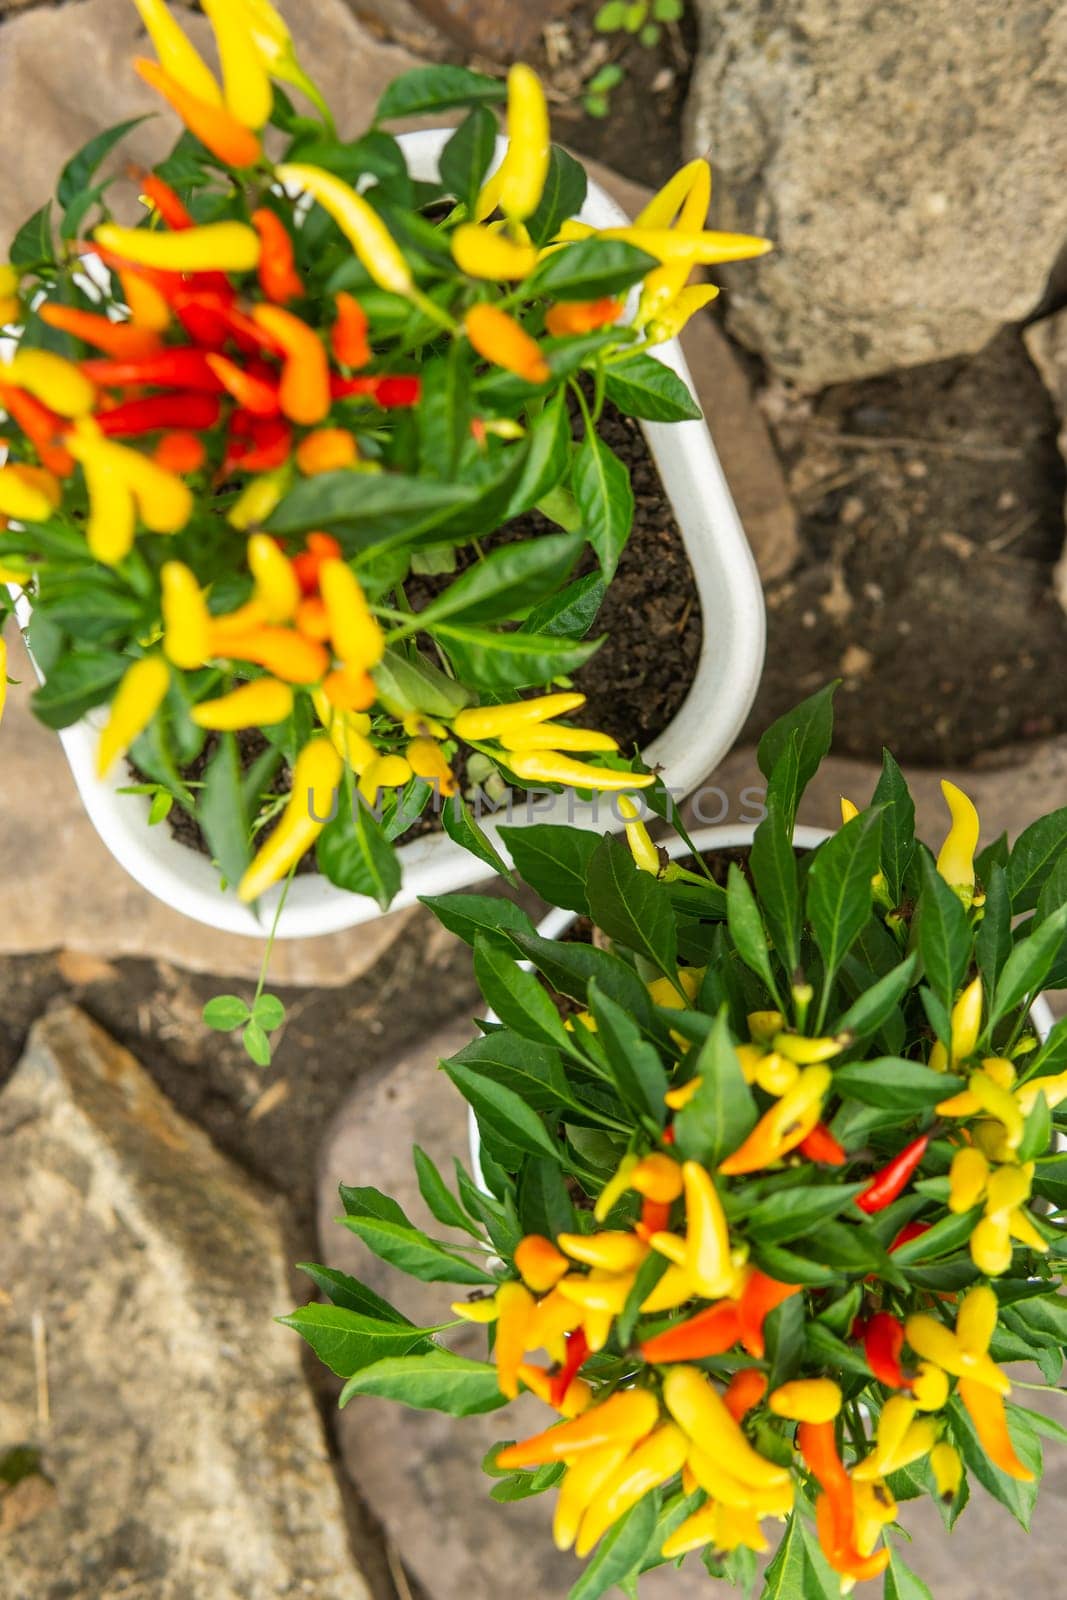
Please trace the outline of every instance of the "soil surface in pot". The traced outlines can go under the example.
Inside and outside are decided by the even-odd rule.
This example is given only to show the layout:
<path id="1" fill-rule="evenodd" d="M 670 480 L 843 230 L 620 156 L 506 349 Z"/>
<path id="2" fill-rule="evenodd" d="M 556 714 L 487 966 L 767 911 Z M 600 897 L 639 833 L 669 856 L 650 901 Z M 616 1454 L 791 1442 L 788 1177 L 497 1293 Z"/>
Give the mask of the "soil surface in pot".
<path id="1" fill-rule="evenodd" d="M 679 529 L 639 424 L 606 404 L 600 423 L 599 434 L 629 468 L 635 503 L 633 530 L 591 632 L 607 636 L 598 653 L 573 676 L 575 685 L 588 699 L 574 721 L 612 733 L 626 753 L 645 747 L 668 726 L 681 707 L 695 676 L 701 650 L 702 616 L 695 581 Z M 483 542 L 483 549 L 560 530 L 554 523 L 532 511 Z M 211 854 L 196 820 L 175 803 L 165 822 L 178 841 L 205 854 Z M 405 587 L 410 602 L 418 611 L 455 577 L 413 577 Z M 243 766 L 247 769 L 267 745 L 258 731 L 238 734 Z M 441 829 L 440 817 L 429 809 L 399 842 Z M 182 772 L 188 782 L 200 781 L 215 744 L 210 737 L 200 757 Z M 587 550 L 572 577 L 596 571 L 595 556 Z M 289 768 L 283 765 L 274 781 L 273 792 L 284 793 L 290 786 Z M 457 551 L 459 571 L 475 557 L 466 546 Z M 311 852 L 299 863 L 298 872 L 318 870 Z M 145 778 L 130 764 L 137 782 Z"/>

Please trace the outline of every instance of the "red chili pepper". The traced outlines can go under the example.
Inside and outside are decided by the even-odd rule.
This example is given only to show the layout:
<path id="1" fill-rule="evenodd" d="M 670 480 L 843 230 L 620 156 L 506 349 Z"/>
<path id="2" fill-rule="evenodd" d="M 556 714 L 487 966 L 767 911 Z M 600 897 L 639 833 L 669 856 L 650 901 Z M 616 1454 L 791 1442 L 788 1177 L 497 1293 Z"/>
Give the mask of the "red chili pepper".
<path id="1" fill-rule="evenodd" d="M 195 226 L 195 220 L 177 194 L 163 179 L 153 172 L 135 172 L 133 174 L 147 198 L 169 228 L 177 232 Z"/>
<path id="2" fill-rule="evenodd" d="M 367 340 L 368 320 L 364 309 L 352 295 L 342 291 L 336 295 L 337 316 L 331 331 L 331 347 L 336 360 L 343 365 L 358 369 L 364 366 L 370 361 L 372 353 Z"/>
<path id="3" fill-rule="evenodd" d="M 661 1137 L 664 1144 L 670 1146 L 674 1145 L 676 1138 L 676 1132 L 672 1124 L 664 1129 Z"/>
<path id="4" fill-rule="evenodd" d="M 932 1226 L 928 1222 L 912 1221 L 903 1226 L 887 1249 L 888 1253 L 892 1253 L 903 1245 L 914 1239 L 922 1236 Z"/>
<path id="5" fill-rule="evenodd" d="M 643 1202 L 640 1219 L 635 1228 L 639 1236 L 647 1241 L 655 1233 L 668 1230 L 671 1207 L 670 1203 L 651 1200 L 647 1198 Z"/>
<path id="6" fill-rule="evenodd" d="M 103 359 L 84 361 L 79 365 L 86 376 L 103 387 L 166 386 L 218 394 L 224 392 L 224 386 L 209 365 L 205 351 L 188 347 L 169 348 L 158 355 L 136 360 L 116 361 Z"/>
<path id="7" fill-rule="evenodd" d="M 549 1390 L 549 1403 L 558 1408 L 562 1403 L 571 1384 L 589 1354 L 587 1338 L 583 1327 L 566 1335 L 567 1352 L 565 1361 L 557 1373 L 551 1378 Z"/>
<path id="8" fill-rule="evenodd" d="M 75 467 L 74 459 L 63 445 L 59 442 L 67 425 L 58 415 L 26 391 L 0 383 L 0 405 L 17 423 L 33 444 L 43 465 L 60 477 L 71 476 Z"/>
<path id="9" fill-rule="evenodd" d="M 241 408 L 255 416 L 276 416 L 280 409 L 277 382 L 272 382 L 242 367 L 225 356 L 213 352 L 205 354 L 207 363 L 225 389 L 238 403 Z"/>
<path id="10" fill-rule="evenodd" d="M 418 402 L 421 392 L 421 379 L 414 375 L 388 375 L 347 378 L 331 375 L 330 382 L 330 391 L 332 399 L 342 399 L 354 396 L 369 396 L 384 408 L 411 406 Z"/>
<path id="11" fill-rule="evenodd" d="M 228 441 L 223 463 L 224 473 L 237 467 L 250 472 L 268 471 L 284 463 L 291 453 L 293 432 L 289 424 L 283 417 L 249 417 L 248 422 L 238 431 L 231 418 L 231 435 Z"/>
<path id="12" fill-rule="evenodd" d="M 843 1165 L 848 1159 L 846 1151 L 834 1137 L 826 1125 L 819 1122 L 798 1147 L 800 1153 L 811 1161 L 823 1164 L 837 1166 Z"/>
<path id="13" fill-rule="evenodd" d="M 264 207 L 252 212 L 251 221 L 260 238 L 261 251 L 258 269 L 259 284 L 268 299 L 283 305 L 292 299 L 304 297 L 304 286 L 295 269 L 292 239 L 280 217 L 270 209 Z"/>
<path id="14" fill-rule="evenodd" d="M 306 549 L 292 557 L 294 570 L 302 593 L 306 596 L 315 596 L 319 589 L 319 571 L 324 560 L 340 558 L 343 553 L 341 545 L 333 536 L 320 532 L 311 532 L 306 537 Z"/>
<path id="15" fill-rule="evenodd" d="M 862 1335 L 866 1360 L 876 1379 L 888 1387 L 895 1389 L 910 1387 L 910 1380 L 906 1378 L 899 1359 L 905 1340 L 904 1325 L 886 1311 L 878 1311 L 865 1325 Z"/>
<path id="16" fill-rule="evenodd" d="M 194 433 L 182 430 L 165 433 L 159 440 L 153 453 L 153 458 L 162 468 L 181 475 L 197 471 L 205 462 L 206 450 L 202 440 Z"/>
<path id="17" fill-rule="evenodd" d="M 886 1208 L 902 1193 L 922 1161 L 930 1142 L 930 1134 L 924 1134 L 912 1141 L 890 1162 L 876 1174 L 854 1202 L 858 1208 L 867 1214 L 874 1214 Z"/>
<path id="18" fill-rule="evenodd" d="M 106 411 L 98 412 L 95 419 L 104 434 L 111 436 L 134 436 L 164 429 L 206 429 L 216 425 L 220 414 L 220 399 L 215 395 L 196 392 L 176 392 L 150 396 L 121 403 Z"/>
<path id="19" fill-rule="evenodd" d="M 723 1353 L 736 1344 L 742 1333 L 738 1307 L 734 1301 L 721 1300 L 684 1322 L 676 1324 L 647 1340 L 640 1346 L 643 1359 L 654 1364 L 692 1361 Z"/>
<path id="20" fill-rule="evenodd" d="M 739 1304 L 740 1337 L 747 1352 L 756 1359 L 762 1359 L 765 1352 L 764 1324 L 767 1317 L 775 1307 L 800 1291 L 800 1286 L 785 1284 L 766 1275 L 754 1268 L 745 1281 Z"/>

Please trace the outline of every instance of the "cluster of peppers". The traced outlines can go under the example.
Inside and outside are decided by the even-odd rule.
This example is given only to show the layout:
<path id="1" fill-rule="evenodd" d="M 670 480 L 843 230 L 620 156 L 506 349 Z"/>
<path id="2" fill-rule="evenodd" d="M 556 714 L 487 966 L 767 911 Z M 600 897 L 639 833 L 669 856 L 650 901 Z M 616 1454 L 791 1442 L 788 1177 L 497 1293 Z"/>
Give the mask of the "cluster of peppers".
<path id="1" fill-rule="evenodd" d="M 773 1101 L 745 1139 L 712 1170 L 674 1154 L 675 1130 L 668 1121 L 655 1148 L 628 1154 L 594 1203 L 592 1232 L 524 1237 L 512 1256 L 515 1275 L 491 1295 L 454 1304 L 458 1317 L 494 1325 L 493 1353 L 502 1394 L 531 1391 L 558 1411 L 563 1421 L 496 1454 L 496 1467 L 515 1470 L 564 1463 L 554 1523 L 557 1544 L 583 1555 L 646 1494 L 674 1482 L 702 1500 L 662 1545 L 664 1559 L 702 1548 L 767 1550 L 761 1520 L 789 1515 L 799 1483 L 813 1489 L 819 1545 L 844 1588 L 882 1573 L 891 1558 L 881 1534 L 898 1516 L 889 1475 L 924 1460 L 944 1501 L 956 1499 L 963 1470 L 946 1407 L 956 1395 L 991 1463 L 1015 1480 L 1033 1479 L 1010 1437 L 1004 1401 L 1011 1382 L 988 1354 L 1000 1311 L 993 1287 L 980 1282 L 963 1294 L 918 1292 L 911 1313 L 899 1313 L 876 1277 L 868 1277 L 847 1339 L 869 1373 L 862 1408 L 847 1400 L 832 1369 L 811 1370 L 771 1388 L 764 1324 L 772 1311 L 796 1295 L 816 1317 L 821 1290 L 774 1279 L 751 1263 L 743 1216 L 732 1232 L 721 1197 L 726 1180 L 805 1162 L 838 1168 L 867 1156 L 850 1157 L 823 1121 L 833 1090 L 833 1061 L 850 1042 L 844 1038 L 811 1038 L 790 1029 L 777 1011 L 749 1016 L 750 1040 L 735 1047 L 742 1075 Z M 970 1074 L 967 1089 L 936 1108 L 942 1118 L 962 1118 L 950 1175 L 949 1211 L 961 1214 L 986 1201 L 970 1245 L 976 1266 L 989 1278 L 1008 1270 L 1012 1237 L 1041 1253 L 1049 1247 L 1024 1208 L 1034 1167 L 1015 1160 L 1025 1118 L 1040 1091 L 1055 1105 L 1067 1097 L 1067 1073 L 1013 1090 L 1013 1064 L 988 1058 Z M 928 1130 L 911 1139 L 865 1181 L 851 1203 L 863 1218 L 886 1211 L 915 1181 L 934 1135 Z M 953 824 L 937 862 L 967 906 L 981 905 L 973 872 L 978 819 L 967 796 L 947 784 Z M 953 1010 L 950 1048 L 934 1054 L 934 1068 L 960 1070 L 975 1053 L 982 1017 L 982 983 L 967 984 Z M 651 873 L 666 869 L 633 804 L 627 804 L 627 837 L 636 865 Z M 682 968 L 677 986 L 655 979 L 653 998 L 677 1006 L 700 985 L 701 972 Z M 598 1361 L 625 1311 L 631 1333 L 618 1343 L 625 1377 Z M 680 1111 L 697 1091 L 692 1077 L 665 1094 L 669 1109 Z M 891 1254 L 932 1226 L 913 1219 L 887 1245 Z M 846 1410 L 851 1464 L 845 1464 L 842 1426 Z M 620 1212 L 631 1219 L 625 1228 L 609 1225 Z M 548 1367 L 528 1358 L 545 1351 Z"/>
<path id="2" fill-rule="evenodd" d="M 224 614 L 190 565 L 170 560 L 161 565 L 161 625 L 118 686 L 98 753 L 101 773 L 148 727 L 166 697 L 173 674 L 212 666 L 232 687 L 196 708 L 193 721 L 208 729 L 272 728 L 292 713 L 294 691 L 309 694 L 321 727 L 297 758 L 290 806 L 239 887 L 248 900 L 279 879 L 314 839 L 332 808 L 322 800 L 352 778 L 367 803 L 418 775 L 451 795 L 454 740 L 465 738 L 520 781 L 619 790 L 653 781 L 575 758 L 617 751 L 613 738 L 551 720 L 583 702 L 573 693 L 463 711 L 447 725 L 417 705 L 381 704 L 373 675 L 389 640 L 338 544 L 325 532 L 310 533 L 300 545 L 266 537 L 263 526 L 299 476 L 382 470 L 359 453 L 359 407 L 408 408 L 421 400 L 418 371 L 378 372 L 367 315 L 355 296 L 338 292 L 324 330 L 306 319 L 307 293 L 294 259 L 302 196 L 311 197 L 333 218 L 375 285 L 421 309 L 437 328 L 493 364 L 538 385 L 552 376 L 543 348 L 504 305 L 480 300 L 456 317 L 421 291 L 403 252 L 369 202 L 336 175 L 310 164 L 269 164 L 260 137 L 273 109 L 272 79 L 297 87 L 330 117 L 296 58 L 286 25 L 267 0 L 213 0 L 204 7 L 215 33 L 221 67 L 219 82 L 160 0 L 134 0 L 159 58 L 134 64 L 238 186 L 249 181 L 261 199 L 248 218 L 199 223 L 158 173 L 137 174 L 152 226 L 99 225 L 89 246 L 120 283 L 124 305 L 95 310 L 34 296 L 39 320 L 96 352 L 80 361 L 25 346 L 0 366 L 0 405 L 19 430 L 15 459 L 0 469 L 0 517 L 29 525 L 48 522 L 72 486 L 91 557 L 111 567 L 126 561 L 140 532 L 173 537 L 222 490 L 228 524 L 248 536 L 242 563 L 235 544 L 234 572 L 252 580 L 251 598 Z M 537 75 L 519 64 L 508 74 L 507 153 L 478 196 L 473 216 L 448 235 L 454 260 L 464 279 L 512 286 L 531 275 L 542 256 L 525 227 L 542 198 L 551 158 L 547 106 Z M 702 263 L 761 254 L 765 241 L 705 230 L 711 179 L 708 163 L 696 160 L 675 176 L 629 228 L 602 230 L 646 250 L 659 263 L 645 281 L 635 320 L 648 346 L 672 335 L 716 290 L 687 280 Z M 586 333 L 619 320 L 624 302 L 611 298 L 549 305 L 545 325 L 552 336 Z M 19 273 L 5 266 L 0 277 L 0 321 L 19 320 Z M 23 586 L 32 580 L 37 557 L 11 557 L 0 579 Z M 548 251 L 593 232 L 568 222 Z M 476 439 L 495 425 L 474 419 Z"/>

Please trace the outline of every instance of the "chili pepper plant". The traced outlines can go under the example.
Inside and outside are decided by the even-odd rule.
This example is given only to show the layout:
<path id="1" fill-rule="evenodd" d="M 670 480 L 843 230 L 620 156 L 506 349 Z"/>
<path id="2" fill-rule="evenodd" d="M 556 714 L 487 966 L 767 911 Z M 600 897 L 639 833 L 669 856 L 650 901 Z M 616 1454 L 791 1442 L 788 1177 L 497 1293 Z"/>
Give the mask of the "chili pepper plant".
<path id="1" fill-rule="evenodd" d="M 501 1441 L 484 1462 L 500 1501 L 551 1493 L 556 1544 L 589 1558 L 571 1600 L 593 1600 L 616 1585 L 634 1595 L 641 1572 L 689 1557 L 715 1577 L 750 1586 L 767 1551 L 764 1595 L 820 1600 L 881 1576 L 887 1600 L 930 1593 L 906 1564 L 896 1522 L 903 1502 L 930 1495 L 951 1532 L 974 1492 L 990 1494 L 1026 1527 L 1036 1500 L 1045 1442 L 1064 1443 L 1065 1426 L 1024 1404 L 1028 1391 L 1058 1392 L 1067 1324 L 1062 1281 L 1067 1173 L 1057 1134 L 1067 1123 L 1067 1020 L 1040 1039 L 1029 1014 L 1042 987 L 1067 985 L 1067 807 L 977 852 L 979 822 L 968 796 L 945 783 L 951 826 L 936 854 L 915 837 L 914 807 L 901 770 L 889 754 L 869 805 L 844 804 L 841 830 L 806 854 L 792 848 L 797 804 L 831 741 L 832 689 L 775 724 L 759 745 L 768 808 L 747 856 L 716 878 L 700 856 L 669 862 L 630 802 L 627 840 L 547 825 L 514 831 L 507 842 L 528 885 L 596 930 L 591 940 L 543 938 L 517 904 L 472 893 L 430 902 L 442 923 L 469 942 L 489 1017 L 478 1037 L 441 1066 L 471 1106 L 480 1136 L 480 1172 L 455 1165 L 454 1185 L 416 1150 L 419 1190 L 437 1225 L 428 1234 L 372 1187 L 342 1187 L 343 1222 L 375 1255 L 425 1282 L 457 1285 L 453 1326 L 485 1325 L 484 1361 L 450 1350 L 447 1329 L 415 1326 L 356 1280 L 315 1265 L 307 1269 L 326 1297 L 285 1318 L 345 1381 L 342 1405 L 372 1394 L 461 1416 L 500 1409 L 525 1389 L 546 1403 L 545 1429 L 515 1443 L 502 1416 Z M 1003 1362 L 1036 1362 L 1041 1383 L 1008 1378 Z"/>
<path id="2" fill-rule="evenodd" d="M 101 132 L 64 167 L 54 199 L 20 229 L 0 278 L 0 318 L 13 337 L 0 363 L 7 464 L 0 469 L 0 576 L 32 601 L 29 642 L 45 680 L 32 699 L 36 716 L 55 730 L 108 706 L 97 757 L 101 775 L 128 753 L 152 796 L 155 823 L 177 806 L 198 823 L 223 880 L 253 904 L 310 852 L 330 882 L 388 905 L 401 882 L 394 842 L 440 799 L 443 826 L 495 867 L 500 863 L 457 792 L 462 782 L 628 789 L 653 780 L 609 735 L 558 720 L 583 704 L 568 677 L 597 651 L 596 615 L 632 526 L 628 470 L 597 434 L 606 400 L 632 416 L 670 422 L 700 415 L 685 385 L 650 353 L 717 291 L 688 279 L 699 264 L 760 254 L 765 241 L 706 230 L 711 169 L 690 162 L 628 227 L 597 231 L 575 220 L 587 190 L 584 168 L 551 142 L 544 91 L 532 70 L 515 65 L 504 82 L 454 66 L 415 68 L 385 89 L 370 129 L 346 140 L 296 58 L 285 22 L 265 0 L 210 0 L 221 82 L 158 0 L 134 0 L 158 56 L 133 65 L 186 124 L 174 151 L 152 170 L 101 179 L 99 167 L 134 124 Z M 437 182 L 415 180 L 389 127 L 398 117 L 464 112 L 443 150 Z M 535 506 L 556 525 L 546 535 L 483 543 Z M 412 576 L 437 580 L 437 595 L 417 611 L 406 595 Z M 114 220 L 136 197 L 143 209 L 135 227 Z M 506 149 L 497 165 L 497 102 L 504 107 Z M 251 763 L 242 760 L 238 734 L 259 736 Z M 590 548 L 596 570 L 574 576 Z"/>

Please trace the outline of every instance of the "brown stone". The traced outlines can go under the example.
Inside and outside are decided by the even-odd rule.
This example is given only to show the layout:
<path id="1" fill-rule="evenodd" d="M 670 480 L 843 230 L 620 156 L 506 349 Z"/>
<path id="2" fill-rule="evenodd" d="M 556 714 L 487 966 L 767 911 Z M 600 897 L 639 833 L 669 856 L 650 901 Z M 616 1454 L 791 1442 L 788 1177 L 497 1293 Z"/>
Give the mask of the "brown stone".
<path id="1" fill-rule="evenodd" d="M 272 1319 L 288 1307 L 288 1250 L 271 1202 L 166 1101 L 136 1061 L 75 1007 L 55 1011 L 35 1026 L 25 1054 L 0 1097 L 4 1182 L 0 1194 L 0 1278 L 9 1296 L 0 1306 L 5 1381 L 0 1392 L 0 1440 L 34 1445 L 55 1497 L 26 1478 L 20 1520 L 0 1501 L 2 1589 L 8 1600 L 37 1600 L 60 1594 L 154 1600 L 207 1596 L 214 1600 L 369 1600 L 369 1590 L 350 1549 L 342 1501 L 320 1420 L 292 1336 Z"/>

